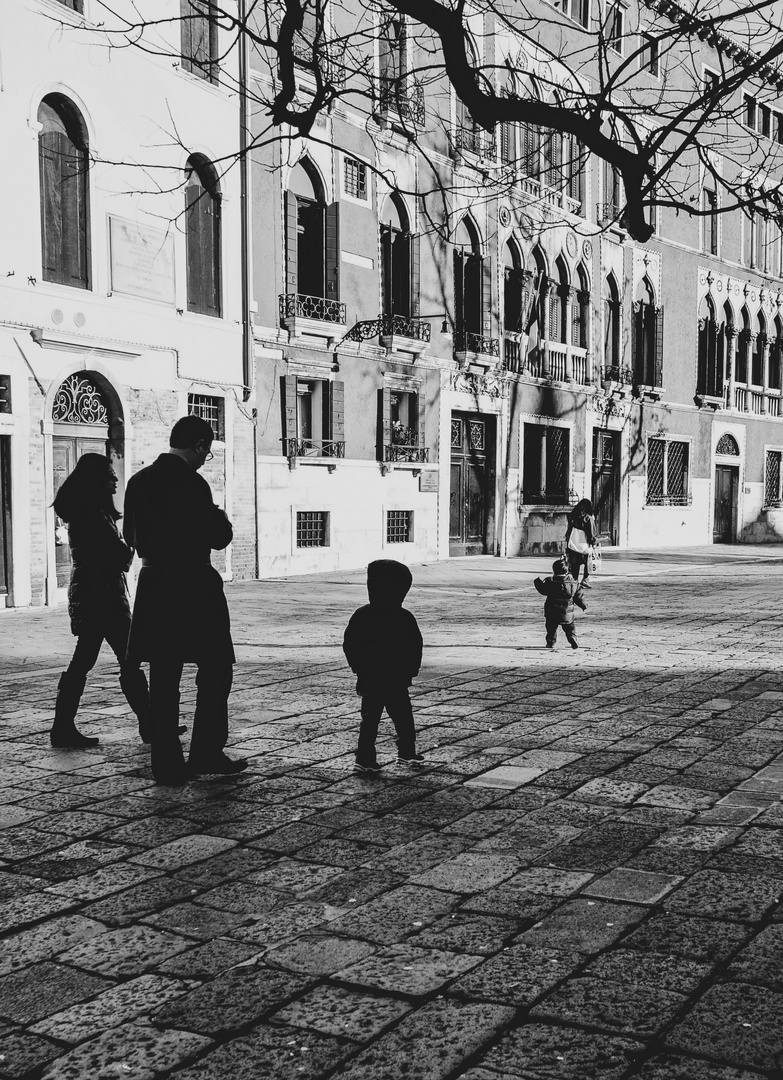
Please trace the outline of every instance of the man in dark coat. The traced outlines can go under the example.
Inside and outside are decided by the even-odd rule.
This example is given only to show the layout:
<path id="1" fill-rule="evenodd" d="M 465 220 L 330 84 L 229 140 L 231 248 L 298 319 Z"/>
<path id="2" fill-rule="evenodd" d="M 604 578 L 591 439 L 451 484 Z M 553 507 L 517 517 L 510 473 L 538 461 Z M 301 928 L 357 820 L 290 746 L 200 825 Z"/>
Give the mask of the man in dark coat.
<path id="1" fill-rule="evenodd" d="M 152 731 L 152 772 L 157 783 L 180 786 L 193 774 L 241 772 L 248 762 L 229 759 L 223 751 L 228 738 L 228 699 L 232 682 L 234 656 L 228 608 L 220 575 L 210 562 L 211 549 L 225 549 L 234 537 L 231 524 L 224 512 L 214 504 L 208 483 L 197 472 L 211 456 L 213 433 L 210 423 L 194 415 L 177 420 L 170 437 L 170 450 L 130 479 L 126 489 L 123 532 L 126 541 L 142 558 L 128 647 L 128 659 L 138 663 L 149 660 Z M 184 663 L 197 664 L 197 701 L 187 767 L 178 737 L 180 682 Z"/>

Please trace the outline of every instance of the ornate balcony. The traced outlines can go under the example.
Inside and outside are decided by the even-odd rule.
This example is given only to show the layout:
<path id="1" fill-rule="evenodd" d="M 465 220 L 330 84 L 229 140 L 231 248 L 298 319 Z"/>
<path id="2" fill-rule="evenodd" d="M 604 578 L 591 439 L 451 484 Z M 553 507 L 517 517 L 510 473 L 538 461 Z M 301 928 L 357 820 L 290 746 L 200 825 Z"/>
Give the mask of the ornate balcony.
<path id="1" fill-rule="evenodd" d="M 388 113 L 395 113 L 402 120 L 418 126 L 423 126 L 425 122 L 425 110 L 424 89 L 421 83 L 414 81 L 402 82 L 382 80 L 380 85 L 379 104 L 382 111 Z"/>
<path id="2" fill-rule="evenodd" d="M 527 354 L 528 334 L 506 330 L 504 334 L 503 345 L 503 365 L 505 370 L 520 374 L 524 370 Z"/>
<path id="3" fill-rule="evenodd" d="M 281 321 L 293 318 L 302 318 L 341 324 L 346 324 L 346 305 L 338 301 L 325 298 L 295 293 L 297 294 L 281 294 L 279 300 Z"/>
<path id="4" fill-rule="evenodd" d="M 385 462 L 399 462 L 428 463 L 429 448 L 420 446 L 413 444 L 399 444 L 394 442 L 384 446 L 384 458 Z"/>
<path id="5" fill-rule="evenodd" d="M 452 152 L 455 157 L 467 152 L 483 159 L 493 159 L 495 155 L 495 136 L 482 129 L 464 128 L 456 128 L 451 137 Z"/>
<path id="6" fill-rule="evenodd" d="M 618 204 L 611 201 L 607 201 L 602 203 L 598 203 L 596 207 L 596 223 L 601 226 L 613 225 L 620 225 L 619 219 L 621 215 L 622 207 Z"/>
<path id="7" fill-rule="evenodd" d="M 487 366 L 492 366 L 500 357 L 500 346 L 499 339 L 486 337 L 470 332 L 463 332 L 456 337 L 454 358 L 460 363 L 473 362 L 482 363 Z"/>

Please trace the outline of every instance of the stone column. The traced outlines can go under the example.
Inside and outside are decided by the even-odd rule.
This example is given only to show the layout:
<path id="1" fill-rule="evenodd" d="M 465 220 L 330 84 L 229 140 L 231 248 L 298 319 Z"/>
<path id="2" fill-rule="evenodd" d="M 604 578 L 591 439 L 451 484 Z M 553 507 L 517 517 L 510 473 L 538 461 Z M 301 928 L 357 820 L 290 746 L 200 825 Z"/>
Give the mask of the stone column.
<path id="1" fill-rule="evenodd" d="M 762 402 L 762 413 L 769 413 L 767 392 L 769 387 L 769 359 L 770 341 L 766 334 L 759 335 L 759 346 L 761 350 L 761 381 L 763 389 Z"/>
<path id="2" fill-rule="evenodd" d="M 726 407 L 732 411 L 735 407 L 736 363 L 736 350 L 739 331 L 736 326 L 732 325 L 726 329 L 727 346 L 726 367 Z"/>

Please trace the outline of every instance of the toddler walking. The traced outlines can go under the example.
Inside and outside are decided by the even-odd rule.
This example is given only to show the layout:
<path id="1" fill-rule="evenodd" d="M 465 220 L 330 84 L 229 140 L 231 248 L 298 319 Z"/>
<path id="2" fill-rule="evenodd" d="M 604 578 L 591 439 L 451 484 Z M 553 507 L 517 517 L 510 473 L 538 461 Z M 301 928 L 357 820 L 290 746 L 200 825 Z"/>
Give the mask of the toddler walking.
<path id="1" fill-rule="evenodd" d="M 536 578 L 534 584 L 538 592 L 546 597 L 544 607 L 546 630 L 546 648 L 554 648 L 557 638 L 558 628 L 562 627 L 566 637 L 573 649 L 577 649 L 578 645 L 574 617 L 574 605 L 587 610 L 582 593 L 582 588 L 569 573 L 566 562 L 560 558 L 552 564 L 553 576 L 544 579 Z"/>
<path id="2" fill-rule="evenodd" d="M 370 562 L 367 572 L 367 585 L 370 602 L 353 613 L 345 632 L 343 648 L 350 667 L 357 676 L 356 690 L 361 696 L 361 722 L 354 770 L 361 773 L 377 773 L 382 769 L 377 760 L 375 745 L 379 724 L 384 707 L 396 728 L 399 763 L 417 766 L 424 764 L 424 756 L 416 752 L 416 734 L 408 688 L 419 671 L 422 655 L 423 643 L 415 616 L 401 605 L 412 584 L 412 574 L 408 567 L 397 561 L 384 559 Z"/>

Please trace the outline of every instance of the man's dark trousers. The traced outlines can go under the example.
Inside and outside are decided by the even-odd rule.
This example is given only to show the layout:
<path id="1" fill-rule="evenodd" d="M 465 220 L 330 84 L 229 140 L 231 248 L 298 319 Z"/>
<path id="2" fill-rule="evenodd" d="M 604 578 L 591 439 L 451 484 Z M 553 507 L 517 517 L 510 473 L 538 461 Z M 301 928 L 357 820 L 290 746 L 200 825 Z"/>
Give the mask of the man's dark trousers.
<path id="1" fill-rule="evenodd" d="M 407 687 L 392 687 L 370 689 L 361 688 L 361 721 L 356 759 L 361 763 L 374 762 L 376 753 L 375 746 L 379 724 L 384 706 L 396 729 L 398 752 L 402 755 L 409 755 L 415 753 L 415 727 L 409 693 Z"/>
<path id="2" fill-rule="evenodd" d="M 151 758 L 153 778 L 164 782 L 184 769 L 184 758 L 178 735 L 180 694 L 180 685 L 184 661 L 172 659 L 150 661 L 150 703 L 152 722 Z M 198 665 L 196 680 L 197 697 L 190 748 L 190 763 L 200 765 L 212 761 L 221 754 L 228 740 L 228 701 L 233 679 L 233 665 L 202 663 Z"/>

